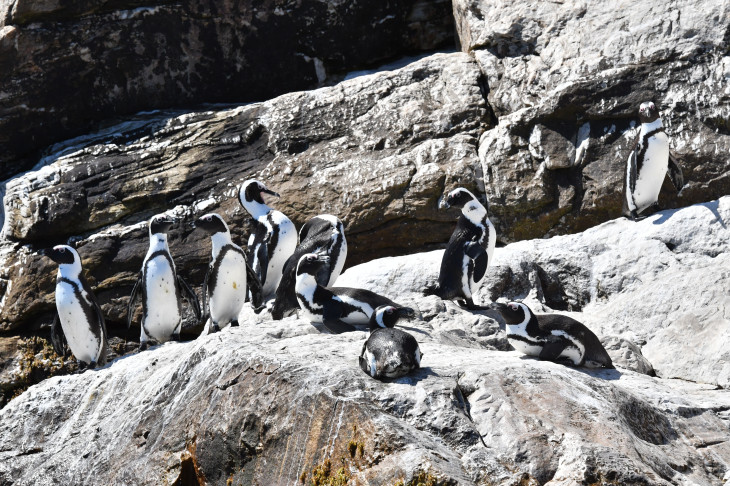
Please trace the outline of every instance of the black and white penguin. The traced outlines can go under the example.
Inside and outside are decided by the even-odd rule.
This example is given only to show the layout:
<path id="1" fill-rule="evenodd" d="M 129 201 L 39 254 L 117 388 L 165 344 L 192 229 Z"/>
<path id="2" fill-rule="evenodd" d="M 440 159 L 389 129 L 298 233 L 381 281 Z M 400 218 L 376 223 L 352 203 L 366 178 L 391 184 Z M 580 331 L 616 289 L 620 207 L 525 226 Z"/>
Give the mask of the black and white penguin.
<path id="1" fill-rule="evenodd" d="M 324 287 L 331 287 L 339 276 L 343 268 L 347 254 L 347 245 L 343 224 L 337 217 L 327 214 L 316 216 L 308 221 L 301 229 L 299 235 L 300 243 L 294 252 L 287 260 L 284 266 L 281 280 L 277 288 L 275 300 L 271 310 L 273 320 L 279 320 L 299 309 L 295 291 L 296 271 L 299 260 L 304 254 L 311 253 L 323 254 L 329 257 L 329 261 L 324 263 L 316 277 L 317 283 Z"/>
<path id="2" fill-rule="evenodd" d="M 317 283 L 316 276 L 329 261 L 329 256 L 310 253 L 302 256 L 298 264 L 295 291 L 301 309 L 305 317 L 312 322 L 321 323 L 334 334 L 356 330 L 351 324 L 368 324 L 373 314 L 378 307 L 388 305 L 399 309 L 404 308 L 387 298 L 367 290 L 341 287 L 326 288 Z"/>
<path id="3" fill-rule="evenodd" d="M 212 213 L 203 216 L 196 221 L 195 226 L 206 231 L 211 235 L 212 253 L 212 258 L 205 277 L 203 288 L 204 314 L 209 313 L 211 321 L 210 327 L 202 332 L 216 332 L 230 323 L 234 326 L 238 326 L 238 317 L 246 299 L 249 288 L 251 292 L 253 309 L 258 309 L 261 305 L 261 284 L 256 274 L 247 262 L 245 254 L 241 248 L 232 242 L 230 231 L 220 215 Z"/>
<path id="4" fill-rule="evenodd" d="M 499 312 L 505 321 L 508 341 L 518 351 L 530 356 L 537 356 L 540 360 L 559 361 L 568 361 L 577 366 L 584 366 L 598 368 L 614 368 L 610 357 L 596 335 L 583 324 L 567 316 L 556 314 L 547 314 L 535 315 L 526 304 L 515 302 L 505 303 L 493 303 L 490 307 Z"/>
<path id="5" fill-rule="evenodd" d="M 280 282 L 284 265 L 287 260 L 295 250 L 298 241 L 296 229 L 291 220 L 282 213 L 269 207 L 264 201 L 263 194 L 267 194 L 279 197 L 277 193 L 270 190 L 262 183 L 257 180 L 246 180 L 241 186 L 239 192 L 239 201 L 243 207 L 252 217 L 255 222 L 255 232 L 249 237 L 248 246 L 248 256 L 251 266 L 256 272 L 262 284 L 262 294 L 266 300 L 275 292 Z"/>
<path id="6" fill-rule="evenodd" d="M 424 290 L 424 295 L 436 295 L 445 300 L 461 298 L 460 305 L 471 310 L 485 309 L 474 304 L 472 296 L 475 286 L 484 276 L 491 262 L 496 242 L 496 231 L 488 217 L 488 211 L 471 192 L 463 188 L 458 188 L 448 193 L 439 206 L 445 208 L 456 207 L 461 209 L 462 214 L 444 252 L 437 284 Z"/>
<path id="7" fill-rule="evenodd" d="M 69 246 L 59 245 L 50 250 L 45 250 L 43 254 L 59 264 L 55 296 L 57 312 L 51 330 L 51 339 L 55 352 L 62 356 L 66 353 L 66 343 L 82 369 L 86 366 L 93 368 L 107 363 L 107 332 L 102 312 L 92 291 L 82 274 L 81 260 L 76 250 Z"/>
<path id="8" fill-rule="evenodd" d="M 201 316 L 198 298 L 187 283 L 178 275 L 168 247 L 167 234 L 174 224 L 173 219 L 164 214 L 153 216 L 149 223 L 149 231 L 150 245 L 128 303 L 127 314 L 127 330 L 131 325 L 135 305 L 141 289 L 143 311 L 140 335 L 140 350 L 146 349 L 150 337 L 160 342 L 171 340 L 179 341 L 182 321 L 182 299 L 184 298 L 192 308 L 198 320 Z"/>
<path id="9" fill-rule="evenodd" d="M 640 105 L 639 116 L 641 123 L 641 129 L 634 147 L 627 161 L 624 204 L 623 213 L 635 221 L 641 212 L 657 203 L 662 184 L 667 173 L 677 192 L 681 190 L 684 184 L 682 171 L 669 148 L 669 139 L 664 130 L 661 118 L 657 109 L 653 102 L 645 102 Z"/>
<path id="10" fill-rule="evenodd" d="M 410 334 L 394 327 L 400 318 L 411 318 L 415 315 L 413 310 L 409 308 L 398 308 L 391 306 L 380 306 L 375 311 L 370 320 L 370 333 L 362 348 L 359 359 L 360 368 L 367 374 L 376 379 L 384 377 L 391 378 L 401 377 L 420 367 L 422 354 L 415 338 Z"/>

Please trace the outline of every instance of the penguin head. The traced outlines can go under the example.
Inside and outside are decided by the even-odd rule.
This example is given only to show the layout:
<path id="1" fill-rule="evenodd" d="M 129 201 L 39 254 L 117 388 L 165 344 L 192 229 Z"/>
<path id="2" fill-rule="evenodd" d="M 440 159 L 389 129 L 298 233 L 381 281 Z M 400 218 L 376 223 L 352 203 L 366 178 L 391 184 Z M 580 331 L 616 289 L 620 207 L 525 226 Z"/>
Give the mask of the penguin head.
<path id="1" fill-rule="evenodd" d="M 160 214 L 153 217 L 150 221 L 149 225 L 149 229 L 150 235 L 161 234 L 166 234 L 172 227 L 175 221 L 174 219 L 169 216 L 165 214 Z"/>
<path id="2" fill-rule="evenodd" d="M 262 195 L 265 193 L 276 197 L 280 197 L 279 194 L 269 189 L 260 181 L 253 179 L 248 179 L 240 186 L 239 193 L 239 203 L 251 214 L 251 208 L 257 205 L 266 205 Z"/>
<path id="3" fill-rule="evenodd" d="M 659 114 L 658 110 L 656 106 L 652 101 L 641 103 L 639 110 L 639 118 L 642 123 L 651 123 L 659 118 Z"/>
<path id="4" fill-rule="evenodd" d="M 308 274 L 315 276 L 319 269 L 329 261 L 329 256 L 325 254 L 311 253 L 302 255 L 300 258 L 297 267 L 297 275 Z"/>
<path id="5" fill-rule="evenodd" d="M 528 322 L 533 315 L 530 309 L 525 304 L 517 302 L 501 303 L 494 302 L 489 307 L 500 313 L 507 325 L 514 325 Z"/>
<path id="6" fill-rule="evenodd" d="M 67 245 L 59 245 L 50 249 L 44 250 L 40 253 L 50 258 L 59 265 L 59 268 L 70 268 L 77 271 L 74 273 L 79 273 L 81 270 L 81 261 L 79 255 L 75 249 Z"/>
<path id="7" fill-rule="evenodd" d="M 371 329 L 380 328 L 391 328 L 395 326 L 398 320 L 402 318 L 407 319 L 413 318 L 416 314 L 414 309 L 406 307 L 397 307 L 386 305 L 377 308 L 370 318 L 370 325 Z"/>
<path id="8" fill-rule="evenodd" d="M 199 218 L 195 223 L 195 227 L 202 229 L 206 231 L 210 234 L 223 233 L 228 233 L 228 228 L 222 217 L 216 213 L 208 213 Z"/>
<path id="9" fill-rule="evenodd" d="M 474 204 L 479 207 L 483 207 L 482 205 L 472 193 L 466 189 L 461 187 L 451 191 L 441 200 L 440 207 L 444 209 L 448 209 L 454 207 L 461 209 L 468 209 L 470 204 Z"/>

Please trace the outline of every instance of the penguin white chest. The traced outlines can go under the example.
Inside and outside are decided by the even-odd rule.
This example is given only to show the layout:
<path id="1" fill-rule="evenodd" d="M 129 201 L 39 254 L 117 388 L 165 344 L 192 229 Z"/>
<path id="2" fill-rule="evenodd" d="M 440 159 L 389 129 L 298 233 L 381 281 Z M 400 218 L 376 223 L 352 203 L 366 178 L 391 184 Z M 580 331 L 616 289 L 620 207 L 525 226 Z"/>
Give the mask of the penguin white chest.
<path id="1" fill-rule="evenodd" d="M 272 214 L 272 224 L 266 223 L 270 238 L 273 238 L 275 232 L 277 242 L 276 246 L 272 248 L 272 253 L 269 257 L 266 280 L 262 282 L 263 286 L 262 292 L 264 296 L 273 294 L 276 290 L 282 277 L 282 273 L 285 262 L 292 255 L 296 248 L 298 237 L 294 224 L 285 216 L 277 211 Z"/>
<path id="2" fill-rule="evenodd" d="M 322 310 L 323 312 L 323 306 L 314 302 L 314 293 L 316 289 L 316 283 L 313 278 L 306 276 L 301 276 L 297 278 L 296 289 L 295 287 L 297 300 L 303 316 L 311 322 L 321 323 L 323 320 Z"/>
<path id="3" fill-rule="evenodd" d="M 146 306 L 147 311 L 143 323 L 146 333 L 161 342 L 169 340 L 181 318 L 176 290 L 176 284 L 174 272 L 166 258 L 160 255 L 146 262 L 145 269 L 145 286 L 147 299 Z"/>
<path id="4" fill-rule="evenodd" d="M 210 310 L 211 318 L 222 327 L 232 320 L 237 320 L 246 298 L 246 291 L 247 287 L 245 258 L 241 253 L 230 251 L 223 256 L 217 268 L 215 287 L 208 289 L 209 293 Z"/>
<path id="5" fill-rule="evenodd" d="M 634 202 L 639 212 L 645 209 L 657 201 L 668 166 L 669 150 L 668 136 L 663 132 L 659 132 L 648 139 L 647 146 L 640 172 L 638 172 L 633 193 Z"/>
<path id="6" fill-rule="evenodd" d="M 97 324 L 88 322 L 89 317 L 85 311 L 85 306 L 91 307 L 91 303 L 79 302 L 74 286 L 66 282 L 59 282 L 56 287 L 56 305 L 61 325 L 67 342 L 74 356 L 79 360 L 87 363 L 96 362 L 101 348 L 101 342 L 94 334 L 90 326 Z M 97 315 L 92 314 L 95 320 Z"/>

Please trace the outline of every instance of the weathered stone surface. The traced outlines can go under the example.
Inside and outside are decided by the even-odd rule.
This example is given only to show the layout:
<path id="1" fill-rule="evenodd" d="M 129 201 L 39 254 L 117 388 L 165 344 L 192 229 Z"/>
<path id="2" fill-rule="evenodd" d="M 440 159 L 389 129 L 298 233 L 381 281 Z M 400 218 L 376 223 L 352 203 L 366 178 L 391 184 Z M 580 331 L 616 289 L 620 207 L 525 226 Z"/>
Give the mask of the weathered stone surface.
<path id="1" fill-rule="evenodd" d="M 727 87 L 730 41 L 727 6 L 716 2 L 648 2 L 617 5 L 597 1 L 530 4 L 517 1 L 495 3 L 481 0 L 454 0 L 454 15 L 463 51 L 471 52 L 479 62 L 488 86 L 488 99 L 499 120 L 497 128 L 484 132 L 479 146 L 487 191 L 498 228 L 504 241 L 579 231 L 620 215 L 625 163 L 635 140 L 638 104 L 649 99 L 657 103 L 685 175 L 686 187 L 679 197 L 667 182 L 659 199 L 663 207 L 680 207 L 717 198 L 730 192 L 728 154 L 730 150 L 730 92 Z"/>
<path id="2" fill-rule="evenodd" d="M 237 200 L 236 186 L 249 177 L 259 177 L 283 196 L 272 204 L 300 226 L 315 214 L 336 213 L 346 226 L 350 265 L 379 256 L 438 246 L 449 238 L 454 218 L 437 210 L 438 199 L 446 189 L 464 185 L 481 195 L 477 140 L 487 123 L 486 105 L 479 86 L 479 70 L 474 60 L 462 53 L 433 55 L 393 72 L 382 72 L 345 81 L 334 87 L 288 94 L 267 102 L 206 112 L 142 115 L 92 136 L 59 145 L 42 168 L 6 182 L 4 236 L 18 243 L 5 243 L 2 278 L 6 283 L 0 311 L 3 330 L 14 329 L 52 308 L 55 264 L 35 253 L 38 248 L 75 240 L 89 278 L 111 323 L 124 321 L 126 300 L 149 243 L 145 220 L 168 209 L 180 219 L 170 235 L 170 248 L 183 276 L 200 286 L 209 257 L 209 237 L 193 230 L 192 221 L 203 212 L 220 211 L 239 243 L 247 233 L 244 214 Z"/>
<path id="3" fill-rule="evenodd" d="M 278 0 L 263 2 L 158 1 L 118 0 L 107 1 L 3 0 L 0 4 L 0 180 L 31 167 L 38 152 L 50 144 L 89 131 L 94 123 L 108 118 L 158 108 L 188 106 L 195 103 L 260 101 L 291 91 L 316 87 L 336 74 L 381 63 L 391 58 L 453 45 L 453 23 L 448 0 L 409 0 L 390 2 L 293 2 Z"/>

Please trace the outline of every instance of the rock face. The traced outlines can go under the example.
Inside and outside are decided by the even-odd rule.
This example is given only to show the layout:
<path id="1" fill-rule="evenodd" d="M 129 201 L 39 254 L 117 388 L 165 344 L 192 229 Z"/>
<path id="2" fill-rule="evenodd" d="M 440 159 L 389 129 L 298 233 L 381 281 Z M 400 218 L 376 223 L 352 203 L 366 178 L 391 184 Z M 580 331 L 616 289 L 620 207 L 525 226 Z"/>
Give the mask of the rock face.
<path id="1" fill-rule="evenodd" d="M 728 231 L 724 226 L 730 219 L 730 196 L 716 202 L 663 213 L 641 222 L 613 221 L 581 234 L 519 243 L 498 249 L 479 296 L 525 297 L 532 307 L 548 313 L 569 303 L 574 315 L 607 341 L 626 339 L 647 342 L 642 348 L 661 379 L 624 369 L 619 358 L 625 350 L 608 348 L 619 369 L 594 371 L 530 359 L 506 348 L 504 336 L 490 312 L 472 313 L 419 292 L 438 273 L 441 251 L 378 260 L 348 269 L 337 283 L 373 289 L 404 304 L 418 306 L 425 318 L 402 326 L 416 337 L 424 354 L 421 370 L 411 376 L 385 382 L 373 381 L 359 369 L 356 358 L 367 335 L 362 331 L 333 336 L 297 317 L 274 321 L 245 309 L 241 326 L 185 343 L 169 343 L 146 352 L 118 359 L 103 369 L 72 376 L 55 377 L 33 387 L 0 411 L 0 484 L 296 484 L 332 484 L 409 484 L 551 485 L 598 484 L 674 485 L 679 484 L 714 485 L 726 482 L 730 468 L 730 391 L 665 377 L 710 376 L 715 366 L 726 362 L 727 336 L 717 335 L 721 310 L 726 307 Z M 718 355 L 699 348 L 703 336 L 716 341 Z M 704 336 L 689 324 L 693 317 L 704 320 Z M 594 266 L 584 268 L 585 251 L 596 253 Z M 701 298 L 678 298 L 690 285 Z M 671 362 L 691 362 L 694 369 L 677 370 Z M 662 306 L 657 300 L 660 293 L 671 298 L 672 306 Z M 661 353 L 652 351 L 654 341 L 665 345 Z M 670 328 L 676 339 L 665 339 Z M 624 251 L 629 241 L 635 251 Z"/>
<path id="2" fill-rule="evenodd" d="M 727 79 L 730 67 L 730 35 L 727 6 L 717 2 L 649 2 L 617 5 L 598 1 L 531 4 L 517 1 L 454 0 L 454 15 L 462 50 L 474 54 L 486 79 L 489 103 L 499 120 L 497 127 L 482 134 L 479 150 L 488 194 L 501 236 L 506 241 L 581 230 L 620 215 L 624 168 L 637 131 L 637 111 L 640 103 L 651 99 L 659 106 L 672 147 L 680 159 L 687 185 L 679 198 L 667 182 L 659 200 L 663 207 L 679 207 L 720 197 L 730 191 L 728 170 L 730 101 Z"/>
<path id="3" fill-rule="evenodd" d="M 453 45 L 453 25 L 450 2 L 443 0 L 418 0 L 377 3 L 358 1 L 291 2 L 282 0 L 233 2 L 186 0 L 182 2 L 125 0 L 113 1 L 1 0 L 0 11 L 0 180 L 17 173 L 37 152 L 48 145 L 88 131 L 94 122 L 143 110 L 190 105 L 205 102 L 244 102 L 268 99 L 287 92 L 315 87 L 337 74 L 381 63 L 391 58 Z"/>
<path id="4" fill-rule="evenodd" d="M 74 240 L 106 314 L 113 323 L 125 320 L 125 302 L 148 245 L 146 221 L 154 214 L 170 209 L 180 222 L 170 233 L 170 248 L 185 277 L 200 286 L 209 257 L 208 237 L 190 226 L 197 216 L 213 211 L 221 213 L 240 243 L 247 234 L 244 213 L 237 200 L 237 186 L 248 177 L 259 177 L 283 196 L 271 204 L 289 216 L 299 227 L 315 214 L 334 213 L 345 223 L 351 264 L 387 254 L 397 254 L 437 245 L 448 239 L 454 219 L 437 209 L 438 199 L 447 188 L 463 185 L 479 193 L 478 135 L 488 123 L 487 109 L 478 84 L 479 71 L 475 62 L 463 53 L 433 55 L 399 70 L 358 77 L 331 88 L 289 94 L 267 102 L 216 111 L 187 114 L 143 116 L 90 137 L 61 146 L 44 161 L 50 164 L 6 183 L 4 236 L 15 243 L 6 244 L 2 278 L 6 282 L 0 312 L 3 330 L 13 329 L 51 308 L 55 264 L 35 253 L 38 248 Z"/>

